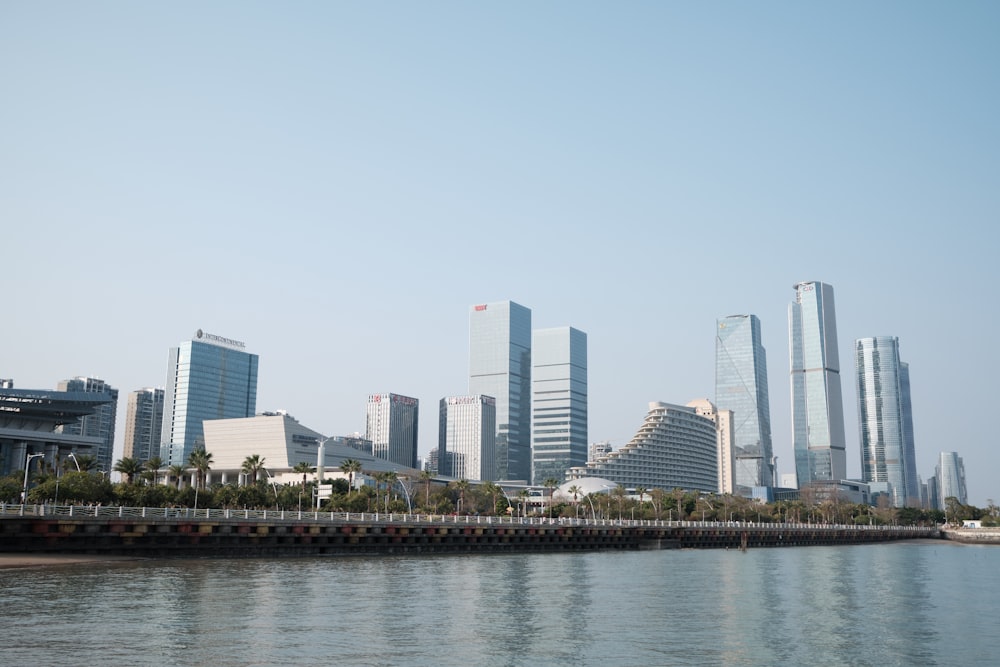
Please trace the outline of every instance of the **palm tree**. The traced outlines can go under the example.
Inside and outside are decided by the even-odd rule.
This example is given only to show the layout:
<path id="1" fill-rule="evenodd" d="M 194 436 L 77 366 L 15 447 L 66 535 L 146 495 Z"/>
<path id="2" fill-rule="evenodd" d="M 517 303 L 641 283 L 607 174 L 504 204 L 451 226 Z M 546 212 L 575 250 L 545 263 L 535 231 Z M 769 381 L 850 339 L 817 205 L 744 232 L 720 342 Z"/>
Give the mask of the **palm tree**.
<path id="1" fill-rule="evenodd" d="M 245 458 L 240 471 L 249 476 L 249 485 L 256 485 L 258 473 L 264 468 L 265 459 L 259 455 L 255 454 Z"/>
<path id="2" fill-rule="evenodd" d="M 613 495 L 617 498 L 619 506 L 619 520 L 622 520 L 623 506 L 624 499 L 627 493 L 626 489 L 623 485 L 619 484 L 612 491 Z"/>
<path id="3" fill-rule="evenodd" d="M 460 479 L 454 483 L 459 492 L 459 507 L 460 511 L 465 511 L 465 502 L 464 504 L 466 490 L 470 487 L 469 481 L 463 478 L 464 479 Z"/>
<path id="4" fill-rule="evenodd" d="M 354 487 L 354 475 L 362 471 L 362 466 L 360 462 L 354 459 L 345 459 L 340 466 L 340 470 L 344 473 L 348 475 L 349 481 L 349 487 L 348 494 L 349 496 Z"/>
<path id="5" fill-rule="evenodd" d="M 502 491 L 501 487 L 492 481 L 487 481 L 482 486 L 482 490 L 492 498 L 493 510 L 493 514 L 497 514 L 497 508 L 498 498 Z"/>
<path id="6" fill-rule="evenodd" d="M 582 492 L 582 488 L 579 486 L 574 484 L 567 489 L 568 493 L 572 494 L 574 504 L 576 512 L 577 518 L 579 513 L 578 510 L 578 495 Z"/>
<path id="7" fill-rule="evenodd" d="M 543 484 L 545 488 L 549 489 L 549 518 L 552 519 L 552 508 L 554 497 L 554 491 L 559 485 L 559 481 L 552 477 L 550 477 L 545 480 Z"/>
<path id="8" fill-rule="evenodd" d="M 305 462 L 299 462 L 292 468 L 292 472 L 298 473 L 302 473 L 302 489 L 304 489 L 307 481 L 307 475 L 314 472 L 314 467 Z"/>
<path id="9" fill-rule="evenodd" d="M 129 457 L 124 457 L 115 463 L 113 470 L 124 475 L 126 484 L 131 484 L 135 476 L 142 471 L 142 463 L 137 459 Z"/>
<path id="10" fill-rule="evenodd" d="M 188 458 L 188 466 L 195 469 L 197 473 L 197 484 L 196 489 L 204 488 L 207 475 L 211 468 L 212 458 L 212 454 L 207 452 L 203 447 L 192 451 Z"/>
<path id="11" fill-rule="evenodd" d="M 386 484 L 385 507 L 385 511 L 388 512 L 388 503 L 392 488 L 398 482 L 398 473 L 394 471 L 388 471 L 382 474 L 382 481 Z"/>
<path id="12" fill-rule="evenodd" d="M 644 496 L 647 490 L 644 486 L 637 486 L 635 490 L 639 496 L 639 500 L 640 520 L 642 517 L 642 507 L 644 500 Z"/>
<path id="13" fill-rule="evenodd" d="M 419 477 L 420 481 L 425 484 L 425 507 L 429 509 L 430 508 L 429 501 L 430 484 L 432 477 L 431 473 L 426 470 L 421 470 Z"/>
<path id="14" fill-rule="evenodd" d="M 79 454 L 75 456 L 76 463 L 79 467 L 79 470 L 83 472 L 89 472 L 95 470 L 97 467 L 97 460 L 96 456 L 87 454 Z"/>
<path id="15" fill-rule="evenodd" d="M 164 462 L 162 458 L 156 455 L 145 462 L 145 466 L 146 470 L 152 473 L 152 480 L 154 485 L 157 483 L 158 471 L 164 467 Z"/>
<path id="16" fill-rule="evenodd" d="M 168 480 L 176 480 L 178 490 L 180 489 L 185 470 L 184 466 L 180 465 L 172 465 L 168 467 Z"/>

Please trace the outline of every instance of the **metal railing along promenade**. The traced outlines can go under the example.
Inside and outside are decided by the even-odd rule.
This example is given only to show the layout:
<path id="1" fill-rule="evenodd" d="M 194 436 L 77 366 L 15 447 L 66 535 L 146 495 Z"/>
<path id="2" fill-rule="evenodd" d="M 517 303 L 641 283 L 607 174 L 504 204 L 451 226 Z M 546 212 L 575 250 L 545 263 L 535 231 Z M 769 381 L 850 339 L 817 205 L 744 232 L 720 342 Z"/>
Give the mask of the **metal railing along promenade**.
<path id="1" fill-rule="evenodd" d="M 747 530 L 779 530 L 862 531 L 877 530 L 905 533 L 933 531 L 937 527 L 857 524 L 749 522 L 739 521 L 705 521 L 639 520 L 619 518 L 560 518 L 478 515 L 342 512 L 286 510 L 272 510 L 104 506 L 100 505 L 0 504 L 0 520 L 11 516 L 85 520 L 90 519 L 132 519 L 178 521 L 188 520 L 277 521 L 348 524 L 357 523 L 384 524 L 435 524 L 573 527 L 687 528 L 729 528 Z"/>

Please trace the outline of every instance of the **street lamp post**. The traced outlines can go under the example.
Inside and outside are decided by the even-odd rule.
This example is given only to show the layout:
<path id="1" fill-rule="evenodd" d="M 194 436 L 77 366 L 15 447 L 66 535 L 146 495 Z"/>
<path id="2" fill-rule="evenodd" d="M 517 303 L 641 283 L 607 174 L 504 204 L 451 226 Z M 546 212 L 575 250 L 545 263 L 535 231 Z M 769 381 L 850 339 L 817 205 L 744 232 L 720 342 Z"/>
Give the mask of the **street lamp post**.
<path id="1" fill-rule="evenodd" d="M 409 492 L 404 482 L 408 478 L 404 477 L 397 477 L 397 481 L 404 492 L 407 501 L 408 509 L 408 513 L 412 515 L 412 506 Z"/>
<path id="2" fill-rule="evenodd" d="M 72 451 L 67 456 L 67 458 L 71 458 L 74 462 L 77 469 L 77 472 L 82 472 L 81 468 L 75 455 Z"/>
<path id="3" fill-rule="evenodd" d="M 30 461 L 35 458 L 44 456 L 43 452 L 42 453 L 26 454 L 25 470 L 22 494 L 22 504 L 26 504 Z"/>

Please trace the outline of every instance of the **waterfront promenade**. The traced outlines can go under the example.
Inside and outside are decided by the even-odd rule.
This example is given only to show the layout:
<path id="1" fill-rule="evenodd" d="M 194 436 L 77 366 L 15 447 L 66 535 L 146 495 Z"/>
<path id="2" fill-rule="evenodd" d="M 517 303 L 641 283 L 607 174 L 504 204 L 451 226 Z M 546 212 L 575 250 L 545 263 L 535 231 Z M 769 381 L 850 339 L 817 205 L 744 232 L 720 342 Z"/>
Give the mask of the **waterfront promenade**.
<path id="1" fill-rule="evenodd" d="M 750 549 L 763 547 L 856 544 L 942 537 L 936 527 L 864 526 L 692 521 L 636 521 L 625 519 L 517 517 L 240 510 L 32 505 L 0 505 L 0 552 L 31 554 L 98 554 L 135 557 L 252 556 L 290 556 L 421 553 L 467 553 L 704 548 Z"/>

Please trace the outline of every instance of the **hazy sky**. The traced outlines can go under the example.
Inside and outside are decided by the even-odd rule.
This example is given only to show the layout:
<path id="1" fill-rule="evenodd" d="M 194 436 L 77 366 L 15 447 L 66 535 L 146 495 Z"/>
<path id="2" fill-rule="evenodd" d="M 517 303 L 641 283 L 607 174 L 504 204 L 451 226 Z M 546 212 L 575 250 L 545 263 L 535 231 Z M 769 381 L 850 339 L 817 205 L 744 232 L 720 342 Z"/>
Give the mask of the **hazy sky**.
<path id="1" fill-rule="evenodd" d="M 957 450 L 964 458 L 972 504 L 1000 498 L 1000 449 L 996 444 L 998 307 L 993 303 L 1000 235 L 1000 3 L 878 2 L 879 3 L 461 2 L 0 2 L 0 239 L 7 297 L 0 329 L 0 373 L 21 388 L 50 388 L 73 375 L 96 375 L 119 389 L 119 457 L 128 391 L 165 384 L 167 351 L 200 329 L 245 342 L 261 358 L 257 410 L 286 409 L 308 427 L 333 435 L 364 431 L 366 395 L 387 390 L 421 399 L 420 455 L 437 445 L 437 400 L 468 391 L 468 309 L 475 303 L 511 299 L 531 308 L 535 327 L 574 326 L 589 333 L 590 441 L 628 442 L 654 400 L 681 404 L 714 394 L 715 319 L 747 311 L 760 316 L 767 350 L 774 446 L 780 473 L 792 472 L 787 315 L 795 281 L 822 280 L 835 288 L 851 477 L 861 474 L 852 344 L 859 336 L 898 335 L 903 360 L 910 363 L 919 474 L 930 477 L 940 450 Z"/>

